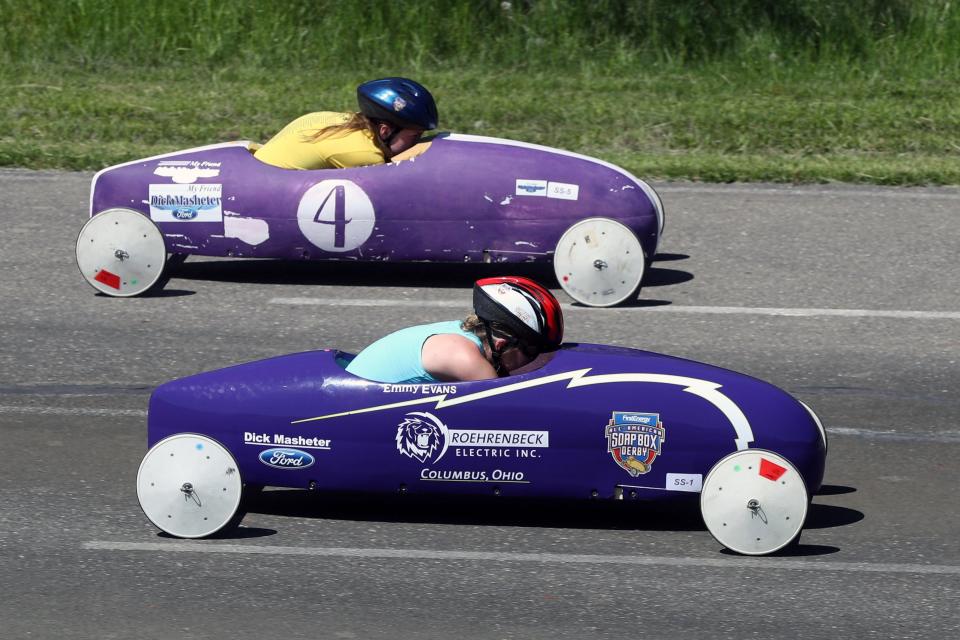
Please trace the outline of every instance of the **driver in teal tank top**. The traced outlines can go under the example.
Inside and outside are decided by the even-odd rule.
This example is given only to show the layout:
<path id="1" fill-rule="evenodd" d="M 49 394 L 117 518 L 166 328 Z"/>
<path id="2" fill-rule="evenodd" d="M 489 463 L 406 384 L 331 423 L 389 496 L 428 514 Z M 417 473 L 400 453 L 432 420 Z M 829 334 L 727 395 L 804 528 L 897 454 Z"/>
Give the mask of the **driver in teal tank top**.
<path id="1" fill-rule="evenodd" d="M 441 381 L 459 381 L 488 379 L 506 375 L 532 361 L 539 353 L 556 349 L 562 341 L 563 331 L 562 312 L 558 301 L 548 290 L 532 280 L 521 277 L 496 277 L 478 280 L 474 285 L 473 298 L 475 313 L 462 321 L 448 321 L 405 328 L 379 339 L 361 351 L 346 367 L 347 372 L 369 380 L 387 383 L 417 383 Z"/>

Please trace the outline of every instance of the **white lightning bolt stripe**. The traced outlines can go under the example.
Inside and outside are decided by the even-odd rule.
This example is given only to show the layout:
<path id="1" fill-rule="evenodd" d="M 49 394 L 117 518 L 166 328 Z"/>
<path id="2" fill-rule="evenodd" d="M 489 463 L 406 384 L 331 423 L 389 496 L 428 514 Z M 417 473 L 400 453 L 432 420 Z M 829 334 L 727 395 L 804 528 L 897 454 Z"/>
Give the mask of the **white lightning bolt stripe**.
<path id="1" fill-rule="evenodd" d="M 501 387 L 496 387 L 464 396 L 456 396 L 448 400 L 445 396 L 435 407 L 438 409 L 514 392 L 530 388 L 549 384 L 560 381 L 571 380 L 567 388 L 573 385 L 573 381 L 587 374 L 591 369 L 586 368 L 534 379 Z"/>
<path id="2" fill-rule="evenodd" d="M 411 400 L 376 406 L 353 410 L 292 421 L 291 424 L 297 424 L 328 419 L 332 418 L 365 413 L 378 411 L 407 406 L 413 406 L 432 402 L 436 402 L 438 407 L 446 395 L 436 395 Z"/>
<path id="3" fill-rule="evenodd" d="M 432 396 L 297 420 L 290 423 L 296 424 L 408 406 L 420 405 L 435 402 L 436 409 L 452 406 L 562 381 L 569 380 L 567 388 L 616 383 L 635 383 L 639 382 L 665 384 L 685 387 L 685 391 L 704 399 L 720 410 L 732 425 L 736 434 L 735 442 L 738 450 L 747 449 L 754 438 L 751 426 L 744 413 L 733 401 L 720 391 L 721 385 L 710 381 L 683 376 L 649 373 L 620 373 L 585 376 L 592 369 L 586 368 L 520 382 L 448 399 L 446 394 Z"/>
<path id="4" fill-rule="evenodd" d="M 357 414 L 377 411 L 406 406 L 410 406 L 435 402 L 437 409 L 513 392 L 524 389 L 580 377 L 591 370 L 587 369 L 576 370 L 494 388 L 462 396 L 457 396 L 450 400 L 446 400 L 447 394 L 436 395 L 417 399 L 320 416 L 294 421 L 290 424 L 295 424 Z"/>
<path id="5" fill-rule="evenodd" d="M 605 374 L 571 380 L 568 388 L 598 384 L 640 382 L 668 384 L 686 387 L 685 391 L 703 398 L 719 409 L 730 422 L 736 433 L 735 441 L 738 450 L 747 449 L 750 442 L 754 440 L 752 429 L 746 416 L 734 402 L 720 391 L 722 385 L 701 379 L 672 375 L 645 373 L 620 373 L 616 374 Z"/>

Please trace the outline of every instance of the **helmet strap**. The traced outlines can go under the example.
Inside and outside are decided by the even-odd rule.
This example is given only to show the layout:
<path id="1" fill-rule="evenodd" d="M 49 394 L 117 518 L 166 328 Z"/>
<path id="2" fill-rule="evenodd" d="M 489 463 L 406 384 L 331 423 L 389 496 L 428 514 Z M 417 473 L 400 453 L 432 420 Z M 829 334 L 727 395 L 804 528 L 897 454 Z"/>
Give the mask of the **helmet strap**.
<path id="1" fill-rule="evenodd" d="M 385 138 L 379 136 L 379 130 L 378 131 L 378 136 L 383 144 L 389 149 L 396 136 L 401 132 L 402 128 L 395 124 L 381 120 L 377 122 L 379 128 L 379 124 L 387 124 L 391 129 L 391 133 Z"/>
<path id="2" fill-rule="evenodd" d="M 489 322 L 485 320 L 481 320 L 482 324 L 485 329 L 486 339 L 491 355 L 491 362 L 495 371 L 498 376 L 502 376 L 502 353 L 498 350 L 495 347 L 493 335 L 493 330 Z"/>

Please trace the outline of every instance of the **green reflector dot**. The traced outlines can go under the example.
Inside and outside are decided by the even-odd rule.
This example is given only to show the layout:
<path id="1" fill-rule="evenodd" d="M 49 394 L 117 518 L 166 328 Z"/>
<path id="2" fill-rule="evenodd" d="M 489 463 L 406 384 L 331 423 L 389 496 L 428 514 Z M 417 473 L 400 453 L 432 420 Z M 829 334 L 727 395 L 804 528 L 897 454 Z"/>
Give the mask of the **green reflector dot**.
<path id="1" fill-rule="evenodd" d="M 734 471 L 738 472 L 741 471 L 741 466 L 739 465 L 735 465 L 734 467 Z"/>

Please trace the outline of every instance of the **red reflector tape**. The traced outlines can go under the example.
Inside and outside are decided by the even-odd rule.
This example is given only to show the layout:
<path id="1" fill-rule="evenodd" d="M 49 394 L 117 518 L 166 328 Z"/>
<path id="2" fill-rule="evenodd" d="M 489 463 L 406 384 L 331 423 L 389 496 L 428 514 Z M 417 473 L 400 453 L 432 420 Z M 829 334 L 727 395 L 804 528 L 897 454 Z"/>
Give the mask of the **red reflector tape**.
<path id="1" fill-rule="evenodd" d="M 101 269 L 96 275 L 94 279 L 109 287 L 119 290 L 120 288 L 121 280 L 119 276 L 104 269 Z"/>
<path id="2" fill-rule="evenodd" d="M 787 470 L 786 468 L 764 458 L 761 458 L 759 473 L 762 476 L 772 481 L 778 480 Z"/>

